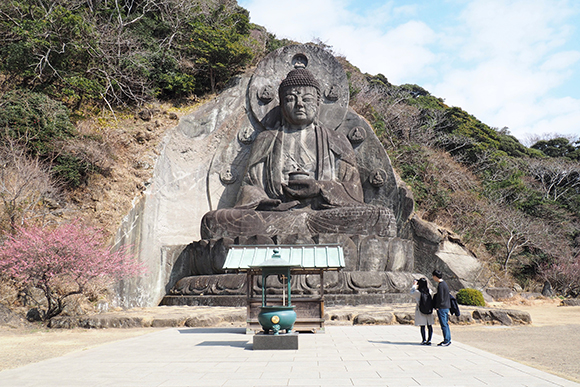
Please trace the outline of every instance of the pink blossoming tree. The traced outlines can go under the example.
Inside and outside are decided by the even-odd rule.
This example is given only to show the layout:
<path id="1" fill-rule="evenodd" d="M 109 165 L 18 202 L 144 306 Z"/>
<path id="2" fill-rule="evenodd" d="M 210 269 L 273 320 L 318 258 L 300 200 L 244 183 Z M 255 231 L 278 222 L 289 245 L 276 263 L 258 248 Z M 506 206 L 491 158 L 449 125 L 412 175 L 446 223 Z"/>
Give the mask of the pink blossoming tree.
<path id="1" fill-rule="evenodd" d="M 39 288 L 47 299 L 47 306 L 43 316 L 44 320 L 48 320 L 62 312 L 69 296 L 86 293 L 90 287 L 95 285 L 106 286 L 114 281 L 143 274 L 145 270 L 143 266 L 135 261 L 126 249 L 116 250 L 105 246 L 103 232 L 96 228 L 84 226 L 79 221 L 49 229 L 36 227 L 18 228 L 14 235 L 8 235 L 6 240 L 0 247 L 0 274 L 10 279 L 19 287 L 26 289 Z"/>

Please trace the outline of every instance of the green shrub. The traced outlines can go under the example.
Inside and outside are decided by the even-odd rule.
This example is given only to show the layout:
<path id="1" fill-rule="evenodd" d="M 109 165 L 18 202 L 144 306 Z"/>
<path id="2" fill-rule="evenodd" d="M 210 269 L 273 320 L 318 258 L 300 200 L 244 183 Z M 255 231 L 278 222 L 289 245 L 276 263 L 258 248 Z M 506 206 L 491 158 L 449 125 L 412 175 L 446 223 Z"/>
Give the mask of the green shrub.
<path id="1" fill-rule="evenodd" d="M 69 111 L 62 103 L 55 101 L 43 94 L 22 90 L 13 90 L 0 97 L 0 139 L 5 140 L 7 136 L 13 140 L 21 143 L 27 147 L 29 153 L 33 156 L 45 157 L 54 152 L 54 142 L 72 137 L 74 132 L 74 127 L 69 118 Z"/>
<path id="2" fill-rule="evenodd" d="M 0 97 L 0 141 L 5 142 L 12 141 L 25 149 L 27 154 L 33 158 L 37 158 L 50 167 L 52 173 L 64 184 L 72 188 L 80 186 L 89 174 L 99 170 L 97 166 L 81 159 L 70 151 L 63 149 L 63 144 L 77 136 L 75 128 L 69 117 L 70 111 L 60 102 L 54 100 L 44 94 L 22 90 L 13 90 Z"/>
<path id="3" fill-rule="evenodd" d="M 456 295 L 457 302 L 462 305 L 481 306 L 485 306 L 485 301 L 481 292 L 475 289 L 466 288 L 458 291 Z"/>
<path id="4" fill-rule="evenodd" d="M 65 154 L 57 157 L 53 166 L 52 171 L 56 177 L 70 188 L 75 188 L 85 183 L 88 175 L 99 170 L 95 166 L 87 162 L 81 160 L 73 155 Z"/>

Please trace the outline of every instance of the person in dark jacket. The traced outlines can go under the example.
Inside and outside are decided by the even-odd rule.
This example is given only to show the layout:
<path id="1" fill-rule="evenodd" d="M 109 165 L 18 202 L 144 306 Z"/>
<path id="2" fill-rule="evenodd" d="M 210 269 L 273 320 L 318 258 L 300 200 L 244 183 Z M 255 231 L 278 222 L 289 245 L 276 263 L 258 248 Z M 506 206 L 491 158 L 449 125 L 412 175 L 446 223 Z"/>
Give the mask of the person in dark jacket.
<path id="1" fill-rule="evenodd" d="M 449 346 L 451 343 L 451 337 L 448 320 L 449 322 L 450 298 L 450 293 L 449 288 L 445 281 L 442 278 L 443 276 L 440 270 L 434 270 L 432 274 L 434 282 L 438 284 L 437 292 L 434 298 L 434 310 L 436 308 L 444 339 L 438 346 Z"/>
<path id="2" fill-rule="evenodd" d="M 434 313 L 424 314 L 420 309 L 420 301 L 423 293 L 429 295 L 429 299 L 431 299 L 431 291 L 428 286 L 427 279 L 425 278 L 421 278 L 418 280 L 414 280 L 414 282 L 410 292 L 416 298 L 415 323 L 414 321 L 415 326 L 420 326 L 420 331 L 422 338 L 421 345 L 431 345 L 431 340 L 433 332 L 434 318 Z M 428 336 L 426 335 L 425 328 L 427 325 Z"/>

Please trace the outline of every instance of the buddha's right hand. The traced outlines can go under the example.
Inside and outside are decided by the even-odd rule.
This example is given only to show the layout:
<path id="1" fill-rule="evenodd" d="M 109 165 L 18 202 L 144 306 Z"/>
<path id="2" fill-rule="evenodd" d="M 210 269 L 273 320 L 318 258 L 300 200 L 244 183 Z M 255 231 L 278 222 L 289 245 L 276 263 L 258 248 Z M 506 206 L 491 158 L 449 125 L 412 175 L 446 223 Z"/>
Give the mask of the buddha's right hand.
<path id="1" fill-rule="evenodd" d="M 300 204 L 300 201 L 296 200 L 288 202 L 282 202 L 277 199 L 266 199 L 261 201 L 256 210 L 263 211 L 278 211 L 280 212 L 287 211 L 296 206 Z"/>
<path id="2" fill-rule="evenodd" d="M 263 211 L 274 210 L 277 206 L 281 204 L 281 200 L 277 199 L 265 198 L 267 199 L 261 199 L 256 209 L 257 210 Z"/>
<path id="3" fill-rule="evenodd" d="M 268 210 L 279 205 L 282 201 L 278 199 L 262 198 L 254 198 L 254 199 L 242 205 L 236 205 L 235 208 L 245 210 L 245 209 L 260 210 Z"/>

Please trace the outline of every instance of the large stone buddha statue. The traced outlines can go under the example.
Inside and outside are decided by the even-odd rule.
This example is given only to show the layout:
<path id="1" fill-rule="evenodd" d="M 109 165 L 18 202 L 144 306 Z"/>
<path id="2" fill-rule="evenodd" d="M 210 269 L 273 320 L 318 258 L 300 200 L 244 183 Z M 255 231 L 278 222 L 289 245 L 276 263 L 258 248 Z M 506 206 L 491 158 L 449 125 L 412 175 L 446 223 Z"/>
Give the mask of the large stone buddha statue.
<path id="1" fill-rule="evenodd" d="M 125 306 L 154 305 L 165 295 L 163 305 L 245 305 L 248 286 L 259 292 L 261 288 L 258 279 L 248 285 L 246 275 L 225 272 L 223 268 L 230 247 L 244 245 L 325 246 L 339 244 L 343 249 L 345 267 L 340 271 L 330 271 L 323 276 L 326 305 L 397 302 L 405 302 L 408 297 L 408 285 L 418 272 L 443 271 L 451 288 L 474 287 L 482 269 L 475 257 L 461 245 L 458 236 L 413 214 L 414 203 L 411 191 L 397 175 L 382 144 L 370 124 L 349 105 L 350 93 L 348 74 L 332 54 L 313 44 L 283 46 L 268 54 L 253 68 L 233 79 L 229 87 L 181 119 L 178 126 L 166 133 L 150 184 L 123 222 L 117 237 L 120 245 L 130 246 L 151 271 L 147 276 L 135 281 L 126 281 L 119 292 Z M 292 293 L 298 295 L 320 295 L 320 277 L 316 275 L 293 276 Z"/>
<path id="2" fill-rule="evenodd" d="M 303 234 L 312 235 L 326 233 L 389 236 L 397 234 L 394 216 L 389 208 L 365 204 L 361 180 L 357 166 L 357 160 L 351 144 L 344 134 L 328 128 L 318 119 L 322 88 L 311 72 L 303 67 L 294 68 L 279 85 L 279 116 L 273 127 L 260 132 L 253 144 L 235 208 L 224 208 L 209 212 L 202 218 L 201 233 L 203 239 L 258 235 Z"/>

